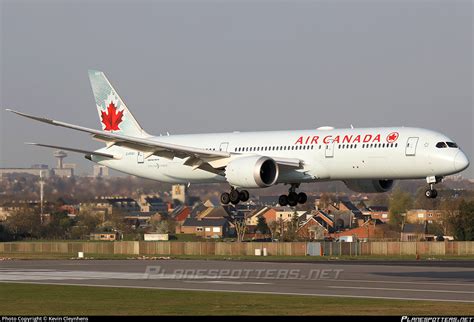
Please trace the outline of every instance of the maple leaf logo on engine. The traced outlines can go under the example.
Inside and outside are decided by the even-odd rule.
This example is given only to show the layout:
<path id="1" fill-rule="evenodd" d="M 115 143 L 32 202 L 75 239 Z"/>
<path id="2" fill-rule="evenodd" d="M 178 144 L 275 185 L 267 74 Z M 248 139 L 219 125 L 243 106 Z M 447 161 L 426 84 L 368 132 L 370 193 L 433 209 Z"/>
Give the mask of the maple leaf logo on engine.
<path id="1" fill-rule="evenodd" d="M 107 109 L 107 112 L 101 111 L 102 122 L 105 126 L 105 131 L 116 131 L 121 129 L 117 126 L 124 120 L 122 120 L 123 114 L 123 110 L 121 111 L 117 111 L 116 107 L 113 102 L 110 102 L 110 103 Z"/>

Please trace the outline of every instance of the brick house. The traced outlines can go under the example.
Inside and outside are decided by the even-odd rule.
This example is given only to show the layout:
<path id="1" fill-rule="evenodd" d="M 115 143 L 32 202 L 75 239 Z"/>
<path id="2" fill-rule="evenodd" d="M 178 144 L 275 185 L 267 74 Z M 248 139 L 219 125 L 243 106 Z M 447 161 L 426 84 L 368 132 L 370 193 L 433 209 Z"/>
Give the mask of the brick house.
<path id="1" fill-rule="evenodd" d="M 358 227 L 334 233 L 332 237 L 336 239 L 340 237 L 347 236 L 351 236 L 360 241 L 366 241 L 380 239 L 394 238 L 397 236 L 390 232 L 389 226 L 385 224 L 379 220 L 369 220 L 364 223 Z"/>
<path id="2" fill-rule="evenodd" d="M 325 237 L 329 235 L 329 230 L 321 224 L 321 222 L 317 220 L 318 219 L 314 216 L 308 219 L 301 224 L 297 231 L 297 234 L 300 239 L 309 240 L 321 240 L 325 238 Z"/>
<path id="3" fill-rule="evenodd" d="M 195 234 L 197 236 L 208 238 L 219 238 L 228 237 L 229 233 L 229 222 L 226 218 L 214 219 L 187 218 L 184 222 L 181 227 L 181 233 L 191 234 Z"/>
<path id="4" fill-rule="evenodd" d="M 426 221 L 422 224 L 413 224 L 405 223 L 402 227 L 401 235 L 400 237 L 401 241 L 418 241 L 430 239 L 432 239 L 435 237 L 432 235 L 428 234 L 428 222 Z"/>

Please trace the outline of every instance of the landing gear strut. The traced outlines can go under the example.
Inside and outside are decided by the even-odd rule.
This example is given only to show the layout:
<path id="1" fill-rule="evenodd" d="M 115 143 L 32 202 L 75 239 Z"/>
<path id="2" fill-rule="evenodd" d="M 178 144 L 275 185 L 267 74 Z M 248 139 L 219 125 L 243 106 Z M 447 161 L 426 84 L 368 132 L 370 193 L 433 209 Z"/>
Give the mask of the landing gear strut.
<path id="1" fill-rule="evenodd" d="M 240 201 L 244 202 L 248 201 L 249 197 L 249 192 L 246 190 L 239 191 L 239 190 L 232 188 L 230 192 L 231 193 L 224 192 L 226 193 L 222 193 L 220 199 L 221 203 L 226 205 L 230 203 L 234 204 L 235 205 L 239 203 Z"/>
<path id="2" fill-rule="evenodd" d="M 431 176 L 433 177 L 427 177 L 427 183 L 428 183 L 430 187 L 425 192 L 425 196 L 428 198 L 432 199 L 436 198 L 438 194 L 437 190 L 434 189 L 434 184 L 438 183 L 442 181 L 442 177 L 437 177 Z"/>
<path id="3" fill-rule="evenodd" d="M 307 199 L 307 195 L 304 192 L 296 193 L 295 189 L 299 187 L 299 184 L 292 184 L 289 190 L 289 191 L 288 195 L 281 195 L 279 198 L 279 202 L 280 206 L 286 206 L 288 205 L 292 207 L 296 206 L 298 203 L 302 204 L 306 203 Z"/>

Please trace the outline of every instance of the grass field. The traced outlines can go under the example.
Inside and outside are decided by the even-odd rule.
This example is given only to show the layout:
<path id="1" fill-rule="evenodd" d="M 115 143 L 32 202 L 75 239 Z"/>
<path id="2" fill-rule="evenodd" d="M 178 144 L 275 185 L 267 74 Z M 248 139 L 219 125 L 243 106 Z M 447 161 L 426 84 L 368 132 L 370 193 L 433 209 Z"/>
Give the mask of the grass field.
<path id="1" fill-rule="evenodd" d="M 0 283 L 0 311 L 2 315 L 160 315 L 431 315 L 474 315 L 474 305 L 465 303 L 366 299 L 300 296 L 267 295 L 220 292 L 177 291 L 142 289 L 112 288 L 77 286 L 42 285 L 34 284 Z"/>

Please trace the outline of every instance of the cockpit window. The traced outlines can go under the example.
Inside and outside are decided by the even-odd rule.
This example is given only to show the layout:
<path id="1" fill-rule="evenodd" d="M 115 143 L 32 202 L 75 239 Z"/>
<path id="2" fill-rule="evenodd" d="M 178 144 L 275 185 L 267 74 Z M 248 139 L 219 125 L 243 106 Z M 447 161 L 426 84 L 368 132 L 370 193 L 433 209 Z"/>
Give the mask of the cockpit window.
<path id="1" fill-rule="evenodd" d="M 447 142 L 445 143 L 449 146 L 447 147 L 454 148 L 458 148 L 458 145 L 456 143 L 452 142 Z"/>
<path id="2" fill-rule="evenodd" d="M 437 148 L 447 148 L 447 146 L 445 142 L 438 142 L 436 145 Z"/>

